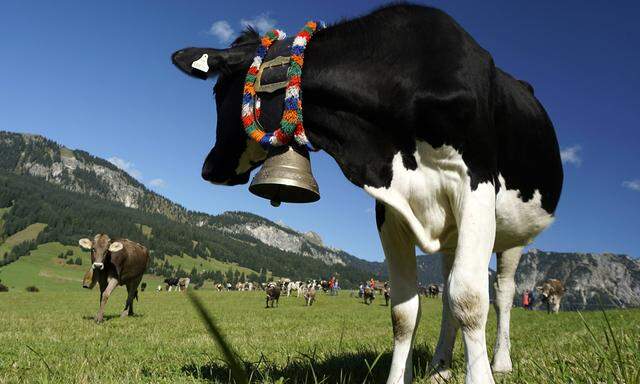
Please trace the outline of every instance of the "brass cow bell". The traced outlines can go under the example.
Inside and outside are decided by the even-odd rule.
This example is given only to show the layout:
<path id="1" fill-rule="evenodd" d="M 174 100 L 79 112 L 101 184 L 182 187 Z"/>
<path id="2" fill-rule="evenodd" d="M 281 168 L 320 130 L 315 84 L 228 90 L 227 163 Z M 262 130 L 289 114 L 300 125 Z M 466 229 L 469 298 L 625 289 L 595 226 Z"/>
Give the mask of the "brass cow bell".
<path id="1" fill-rule="evenodd" d="M 320 197 L 318 185 L 312 174 L 308 151 L 302 147 L 283 146 L 270 149 L 266 160 L 263 166 L 253 179 L 249 187 L 251 193 L 269 200 L 274 207 L 279 206 L 281 202 L 298 203 L 306 203 L 318 201 Z"/>

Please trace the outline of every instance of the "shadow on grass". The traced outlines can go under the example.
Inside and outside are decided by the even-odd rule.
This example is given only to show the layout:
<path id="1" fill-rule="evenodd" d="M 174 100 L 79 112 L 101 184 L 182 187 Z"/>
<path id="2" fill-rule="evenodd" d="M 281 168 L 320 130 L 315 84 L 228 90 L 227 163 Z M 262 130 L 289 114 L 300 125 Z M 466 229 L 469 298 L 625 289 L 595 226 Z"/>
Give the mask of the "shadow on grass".
<path id="1" fill-rule="evenodd" d="M 320 359 L 312 351 L 310 354 L 300 353 L 295 357 L 291 357 L 289 361 L 283 365 L 275 364 L 263 356 L 256 362 L 242 362 L 251 383 L 274 382 L 281 382 L 280 378 L 284 378 L 285 382 L 302 383 L 350 383 L 354 382 L 363 383 L 385 383 L 390 366 L 392 355 L 390 351 L 380 354 L 370 351 L 347 353 Z M 193 364 L 182 366 L 182 372 L 187 375 L 198 379 L 213 382 L 234 383 L 228 365 L 223 361 L 215 361 L 201 366 Z M 414 350 L 414 368 L 416 377 L 424 377 L 426 373 L 426 367 L 432 356 L 432 351 L 423 347 L 419 347 Z"/>
<path id="2" fill-rule="evenodd" d="M 107 321 L 121 317 L 120 314 L 105 314 L 103 317 L 103 321 Z M 82 318 L 84 320 L 88 320 L 95 321 L 95 315 L 83 315 Z M 127 317 L 132 318 L 130 317 L 136 318 L 140 318 L 144 317 L 144 314 L 139 314 L 135 314 Z"/>

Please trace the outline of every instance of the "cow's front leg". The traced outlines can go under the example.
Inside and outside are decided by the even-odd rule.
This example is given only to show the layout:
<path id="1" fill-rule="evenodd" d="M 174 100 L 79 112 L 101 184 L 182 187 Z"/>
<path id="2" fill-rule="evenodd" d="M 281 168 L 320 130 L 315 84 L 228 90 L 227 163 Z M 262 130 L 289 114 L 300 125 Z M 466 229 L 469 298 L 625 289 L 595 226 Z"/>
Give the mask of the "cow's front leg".
<path id="1" fill-rule="evenodd" d="M 458 227 L 458 239 L 454 262 L 447 283 L 447 291 L 450 308 L 454 318 L 461 327 L 465 350 L 466 370 L 466 384 L 494 384 L 489 362 L 486 345 L 485 329 L 489 305 L 488 284 L 488 267 L 495 239 L 495 190 L 493 184 L 481 182 L 473 192 L 467 185 L 459 195 L 452 198 L 452 207 Z"/>
<path id="2" fill-rule="evenodd" d="M 109 297 L 113 290 L 117 287 L 118 283 L 117 279 L 111 277 L 107 279 L 107 285 L 104 291 L 101 296 L 101 300 L 99 310 L 97 314 L 95 319 L 97 323 L 103 322 L 103 316 L 105 307 Z"/>
<path id="3" fill-rule="evenodd" d="M 378 222 L 380 236 L 388 266 L 391 286 L 391 310 L 394 339 L 393 358 L 387 384 L 404 383 L 410 383 L 412 379 L 412 349 L 415 332 L 419 318 L 420 306 L 419 297 L 417 293 L 417 282 L 415 248 L 414 238 L 410 230 L 399 217 L 395 216 L 392 208 L 378 203 L 376 207 L 378 218 L 384 217 L 383 222 Z M 383 213 L 379 210 L 387 210 Z"/>
<path id="4" fill-rule="evenodd" d="M 497 316 L 497 334 L 492 363 L 492 369 L 494 373 L 501 372 L 511 372 L 512 368 L 512 363 L 510 357 L 510 313 L 516 288 L 515 284 L 514 277 L 521 255 L 522 247 L 517 247 L 497 254 L 497 276 L 494 284 L 495 292 L 495 299 L 494 306 Z"/>
<path id="5" fill-rule="evenodd" d="M 432 374 L 432 382 L 445 382 L 451 378 L 451 366 L 458 325 L 452 314 L 449 304 L 447 282 L 453 263 L 454 253 L 444 252 L 442 256 L 442 276 L 445 283 L 442 295 L 442 315 L 440 335 L 430 367 Z"/>

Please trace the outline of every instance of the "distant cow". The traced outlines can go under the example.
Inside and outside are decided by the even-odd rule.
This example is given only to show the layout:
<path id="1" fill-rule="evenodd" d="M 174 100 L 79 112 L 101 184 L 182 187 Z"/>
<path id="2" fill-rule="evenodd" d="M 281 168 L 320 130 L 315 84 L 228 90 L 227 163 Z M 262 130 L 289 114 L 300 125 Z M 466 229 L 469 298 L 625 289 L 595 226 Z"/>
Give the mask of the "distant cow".
<path id="1" fill-rule="evenodd" d="M 375 291 L 373 288 L 369 287 L 366 287 L 365 286 L 363 295 L 364 303 L 368 305 L 372 303 L 375 298 Z"/>
<path id="2" fill-rule="evenodd" d="M 162 291 L 162 285 L 158 285 L 156 290 L 159 292 Z"/>
<path id="3" fill-rule="evenodd" d="M 218 292 L 219 292 L 223 290 L 223 285 L 220 283 L 216 284 L 215 283 L 215 287 Z"/>
<path id="4" fill-rule="evenodd" d="M 435 284 L 431 284 L 427 287 L 426 291 L 426 295 L 429 297 L 434 298 L 438 297 L 438 296 L 440 292 L 439 286 Z"/>
<path id="5" fill-rule="evenodd" d="M 100 307 L 95 319 L 99 324 L 103 319 L 104 309 L 110 295 L 118 285 L 126 285 L 128 293 L 125 308 L 121 315 L 123 317 L 133 315 L 133 299 L 137 297 L 137 288 L 148 265 L 149 259 L 149 253 L 146 247 L 127 239 L 112 240 L 106 234 L 97 234 L 93 240 L 85 238 L 79 240 L 79 245 L 83 248 L 91 251 L 92 266 L 83 279 L 83 287 L 91 289 L 98 283 L 100 287 Z"/>
<path id="6" fill-rule="evenodd" d="M 266 308 L 269 308 L 269 304 L 271 301 L 271 306 L 273 309 L 274 305 L 278 305 L 279 298 L 281 293 L 281 289 L 280 286 L 274 283 L 270 283 L 267 285 L 266 292 Z"/>
<path id="7" fill-rule="evenodd" d="M 389 305 L 390 297 L 390 288 L 388 283 L 386 282 L 385 281 L 384 286 L 382 292 L 383 292 L 385 301 L 385 306 L 387 306 Z"/>
<path id="8" fill-rule="evenodd" d="M 316 291 L 315 287 L 311 286 L 310 288 L 305 290 L 304 295 L 305 303 L 307 306 L 311 306 L 316 299 Z"/>
<path id="9" fill-rule="evenodd" d="M 164 280 L 164 282 L 166 285 L 166 290 L 170 292 L 173 289 L 178 290 L 179 288 L 179 278 L 168 278 Z"/>
<path id="10" fill-rule="evenodd" d="M 561 300 L 565 292 L 563 284 L 559 280 L 555 279 L 551 279 L 544 282 L 542 286 L 535 287 L 538 292 L 539 292 L 542 302 L 546 304 L 547 312 L 556 314 L 559 312 Z"/>
<path id="11" fill-rule="evenodd" d="M 182 278 L 178 279 L 178 287 L 179 291 L 185 291 L 187 290 L 190 283 L 190 278 L 186 277 L 187 278 Z"/>
<path id="12" fill-rule="evenodd" d="M 303 284 L 303 283 L 299 281 L 294 281 L 296 282 L 290 282 L 287 286 L 287 296 L 288 298 L 291 294 L 291 291 L 296 291 L 297 296 L 295 297 L 299 297 L 302 289 L 301 288 Z"/>
<path id="13" fill-rule="evenodd" d="M 374 281 L 374 287 L 373 287 L 378 293 L 382 294 L 384 290 L 386 284 L 388 284 L 387 282 L 379 281 L 381 280 L 378 280 Z"/>
<path id="14" fill-rule="evenodd" d="M 141 291 L 144 292 L 147 286 L 147 283 L 145 282 L 143 282 L 140 287 L 141 287 Z"/>

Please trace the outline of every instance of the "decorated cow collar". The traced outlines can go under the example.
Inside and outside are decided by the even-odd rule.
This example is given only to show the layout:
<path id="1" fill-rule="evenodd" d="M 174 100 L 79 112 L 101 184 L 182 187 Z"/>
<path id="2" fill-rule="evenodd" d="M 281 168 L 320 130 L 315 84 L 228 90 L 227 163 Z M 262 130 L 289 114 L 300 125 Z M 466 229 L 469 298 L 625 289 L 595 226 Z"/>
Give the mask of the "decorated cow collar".
<path id="1" fill-rule="evenodd" d="M 242 116 L 243 125 L 247 135 L 266 148 L 283 146 L 291 142 L 292 137 L 298 144 L 313 150 L 305 134 L 302 116 L 301 85 L 301 77 L 304 58 L 304 51 L 313 34 L 318 30 L 324 28 L 324 23 L 309 20 L 291 43 L 290 57 L 279 56 L 265 63 L 263 61 L 270 47 L 276 42 L 286 38 L 286 34 L 282 31 L 275 29 L 266 33 L 261 39 L 255 56 L 246 76 L 243 95 Z M 285 88 L 283 115 L 278 128 L 273 132 L 265 132 L 258 120 L 260 113 L 260 99 L 257 95 L 257 91 L 270 92 Z M 266 85 L 262 84 L 263 72 L 268 68 L 287 65 L 286 80 Z"/>

